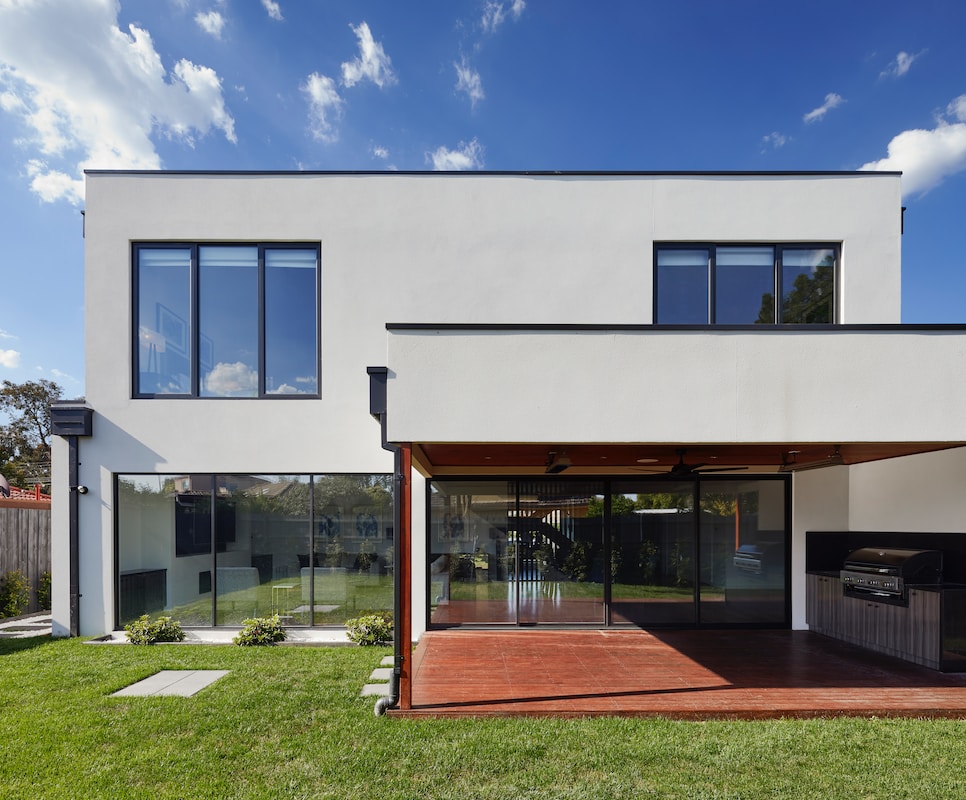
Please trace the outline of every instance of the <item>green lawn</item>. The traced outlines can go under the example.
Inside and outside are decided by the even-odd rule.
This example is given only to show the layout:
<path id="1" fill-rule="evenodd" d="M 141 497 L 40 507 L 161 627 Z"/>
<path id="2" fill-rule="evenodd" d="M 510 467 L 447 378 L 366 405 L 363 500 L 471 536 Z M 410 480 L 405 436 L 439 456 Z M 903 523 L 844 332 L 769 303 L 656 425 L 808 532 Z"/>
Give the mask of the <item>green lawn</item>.
<path id="1" fill-rule="evenodd" d="M 383 648 L 253 648 L 163 645 L 148 647 L 87 645 L 75 640 L 0 640 L 0 798 L 500 798 L 847 798 L 966 798 L 966 723 L 953 721 L 831 720 L 696 723 L 659 720 L 594 719 L 580 720 L 402 720 L 372 716 L 373 700 L 357 697 L 369 673 L 390 650 Z M 192 698 L 109 698 L 110 693 L 158 669 L 229 669 L 231 674 Z"/>

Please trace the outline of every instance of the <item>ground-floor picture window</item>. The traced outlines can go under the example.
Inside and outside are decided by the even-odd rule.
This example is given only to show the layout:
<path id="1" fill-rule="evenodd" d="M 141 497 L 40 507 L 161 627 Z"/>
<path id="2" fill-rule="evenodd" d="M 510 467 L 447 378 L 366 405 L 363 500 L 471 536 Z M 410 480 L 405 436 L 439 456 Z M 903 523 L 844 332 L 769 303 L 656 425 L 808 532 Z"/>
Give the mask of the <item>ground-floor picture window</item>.
<path id="1" fill-rule="evenodd" d="M 631 624 L 640 626 L 749 625 L 782 626 L 788 625 L 788 484 L 786 479 L 705 477 L 685 480 L 629 479 L 438 480 L 430 483 L 428 577 L 430 623 L 438 625 L 507 624 Z"/>
<path id="2" fill-rule="evenodd" d="M 166 475 L 120 475 L 117 479 L 117 620 L 119 627 L 143 614 L 169 614 L 184 626 L 240 625 L 245 618 L 278 614 L 286 625 L 338 625 L 365 612 L 391 611 L 393 604 L 393 507 L 391 477 L 383 474 L 265 475 L 170 474 Z"/>

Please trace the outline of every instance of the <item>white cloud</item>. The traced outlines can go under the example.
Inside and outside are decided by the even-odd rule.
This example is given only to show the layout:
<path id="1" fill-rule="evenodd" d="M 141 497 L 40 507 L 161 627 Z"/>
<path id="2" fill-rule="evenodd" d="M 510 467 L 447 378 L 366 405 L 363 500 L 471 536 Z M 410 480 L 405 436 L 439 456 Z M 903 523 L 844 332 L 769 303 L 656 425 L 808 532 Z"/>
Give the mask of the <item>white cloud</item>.
<path id="1" fill-rule="evenodd" d="M 896 59 L 890 63 L 886 70 L 880 73 L 880 78 L 889 77 L 894 77 L 898 78 L 904 76 L 909 70 L 913 62 L 927 51 L 923 50 L 915 54 L 910 54 L 904 51 L 900 51 L 897 55 Z"/>
<path id="2" fill-rule="evenodd" d="M 216 127 L 230 141 L 235 142 L 234 121 L 225 106 L 220 80 L 214 71 L 182 58 L 170 72 L 166 71 L 149 32 L 131 24 L 126 32 L 118 27 L 119 0 L 72 0 L 68 3 L 51 0 L 0 0 L 0 109 L 20 117 L 30 131 L 25 169 L 34 191 L 46 202 L 64 198 L 76 203 L 83 201 L 83 169 L 157 169 L 162 166 L 151 137 L 155 132 L 190 144 Z"/>
<path id="3" fill-rule="evenodd" d="M 75 384 L 80 384 L 79 380 L 73 376 L 55 368 L 51 368 L 50 372 L 53 376 L 62 382 L 67 381 L 71 382 Z"/>
<path id="4" fill-rule="evenodd" d="M 776 131 L 762 137 L 762 150 L 764 151 L 770 149 L 776 150 L 782 147 L 790 141 L 790 137 Z"/>
<path id="5" fill-rule="evenodd" d="M 205 378 L 205 388 L 207 392 L 219 396 L 249 396 L 258 391 L 258 372 L 241 362 L 229 363 L 219 362 Z"/>
<path id="6" fill-rule="evenodd" d="M 202 30 L 217 39 L 221 39 L 221 33 L 225 23 L 224 17 L 218 11 L 210 11 L 208 12 L 198 12 L 195 16 L 195 22 Z"/>
<path id="7" fill-rule="evenodd" d="M 960 95 L 948 104 L 944 114 L 940 115 L 935 128 L 906 130 L 895 136 L 888 145 L 886 158 L 867 163 L 860 167 L 860 171 L 903 171 L 902 190 L 904 196 L 922 195 L 940 184 L 946 177 L 966 169 L 966 95 Z"/>
<path id="8" fill-rule="evenodd" d="M 18 337 L 10 333 L 6 330 L 0 329 L 0 339 L 17 339 Z"/>
<path id="9" fill-rule="evenodd" d="M 358 26 L 349 25 L 357 37 L 360 54 L 356 59 L 342 64 L 342 81 L 345 86 L 351 87 L 363 79 L 368 79 L 381 88 L 396 83 L 396 77 L 392 70 L 390 58 L 385 52 L 381 43 L 375 42 L 367 23 L 363 22 Z"/>
<path id="10" fill-rule="evenodd" d="M 373 146 L 371 149 L 371 153 L 373 156 L 382 160 L 385 160 L 389 158 L 389 152 L 387 148 L 382 146 Z"/>
<path id="11" fill-rule="evenodd" d="M 508 14 L 515 20 L 519 19 L 526 5 L 525 0 L 513 0 L 509 4 L 496 0 L 487 0 L 484 6 L 481 24 L 485 33 L 493 33 L 503 24 Z"/>
<path id="12" fill-rule="evenodd" d="M 300 88 L 307 95 L 309 103 L 309 115 L 311 128 L 314 138 L 326 142 L 334 142 L 337 138 L 337 133 L 332 122 L 341 116 L 344 101 L 338 94 L 334 80 L 327 76 L 317 73 L 312 73 Z"/>
<path id="13" fill-rule="evenodd" d="M 279 3 L 274 0 L 262 0 L 262 4 L 271 19 L 282 21 L 283 18 Z"/>
<path id="14" fill-rule="evenodd" d="M 286 383 L 283 383 L 275 389 L 268 392 L 268 394 L 305 394 L 305 391 Z"/>
<path id="15" fill-rule="evenodd" d="M 460 171 L 477 170 L 483 168 L 483 148 L 475 137 L 471 142 L 460 142 L 455 150 L 451 150 L 442 145 L 432 153 L 427 153 L 427 159 L 432 163 L 434 171 Z"/>
<path id="16" fill-rule="evenodd" d="M 485 97 L 480 74 L 470 66 L 464 56 L 459 64 L 454 63 L 457 75 L 456 91 L 460 91 L 465 92 L 471 102 L 471 106 L 475 107 L 476 103 Z"/>
<path id="17" fill-rule="evenodd" d="M 825 98 L 825 102 L 820 106 L 807 113 L 803 117 L 803 122 L 810 123 L 821 120 L 829 110 L 836 108 L 845 102 L 844 98 L 835 93 L 828 93 Z"/>
<path id="18" fill-rule="evenodd" d="M 20 352 L 13 350 L 8 350 L 0 349 L 0 366 L 8 368 L 16 368 L 20 366 Z"/>

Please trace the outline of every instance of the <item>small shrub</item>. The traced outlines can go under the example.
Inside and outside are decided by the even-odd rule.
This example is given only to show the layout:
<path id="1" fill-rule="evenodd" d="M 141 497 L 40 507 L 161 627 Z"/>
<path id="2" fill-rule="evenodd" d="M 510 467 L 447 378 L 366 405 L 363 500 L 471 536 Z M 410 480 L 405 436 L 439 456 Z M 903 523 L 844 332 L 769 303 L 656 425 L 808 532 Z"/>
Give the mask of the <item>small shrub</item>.
<path id="1" fill-rule="evenodd" d="M 51 589 L 52 580 L 50 571 L 45 571 L 40 577 L 36 594 L 38 607 L 43 610 L 48 610 L 52 608 L 51 601 L 52 598 Z"/>
<path id="2" fill-rule="evenodd" d="M 390 613 L 374 613 L 347 620 L 346 624 L 348 638 L 353 642 L 366 646 L 390 643 L 393 638 L 393 619 Z"/>
<path id="3" fill-rule="evenodd" d="M 0 617 L 11 617 L 18 616 L 24 613 L 28 607 L 30 594 L 30 585 L 28 579 L 18 570 L 12 570 L 5 573 L 0 580 Z"/>
<path id="4" fill-rule="evenodd" d="M 252 618 L 243 620 L 244 627 L 233 639 L 234 643 L 241 646 L 268 646 L 286 640 L 287 634 L 281 623 L 278 614 L 265 618 Z"/>
<path id="5" fill-rule="evenodd" d="M 131 644 L 142 645 L 148 645 L 160 642 L 179 642 L 184 640 L 185 635 L 179 622 L 167 616 L 160 617 L 152 622 L 147 615 L 143 615 L 136 620 L 126 625 L 124 629 Z"/>

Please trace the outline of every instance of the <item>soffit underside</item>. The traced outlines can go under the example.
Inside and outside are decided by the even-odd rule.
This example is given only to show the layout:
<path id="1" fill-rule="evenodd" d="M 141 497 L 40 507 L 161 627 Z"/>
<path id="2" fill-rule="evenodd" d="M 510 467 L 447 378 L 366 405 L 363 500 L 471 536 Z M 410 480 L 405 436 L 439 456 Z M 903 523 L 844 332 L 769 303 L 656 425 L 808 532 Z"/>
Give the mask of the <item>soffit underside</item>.
<path id="1" fill-rule="evenodd" d="M 565 455 L 571 464 L 563 474 L 603 474 L 660 475 L 682 461 L 689 465 L 701 464 L 704 472 L 736 470 L 760 473 L 778 472 L 784 464 L 795 463 L 802 465 L 825 460 L 837 453 L 845 466 L 965 446 L 966 442 L 811 443 L 725 444 L 684 443 L 438 443 L 414 443 L 413 459 L 425 475 L 468 474 L 543 474 L 554 455 Z"/>

